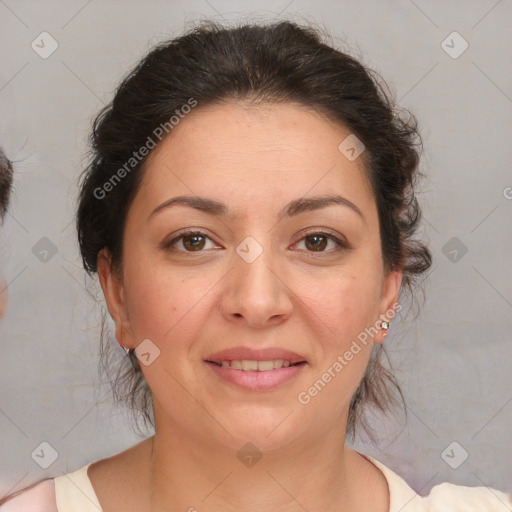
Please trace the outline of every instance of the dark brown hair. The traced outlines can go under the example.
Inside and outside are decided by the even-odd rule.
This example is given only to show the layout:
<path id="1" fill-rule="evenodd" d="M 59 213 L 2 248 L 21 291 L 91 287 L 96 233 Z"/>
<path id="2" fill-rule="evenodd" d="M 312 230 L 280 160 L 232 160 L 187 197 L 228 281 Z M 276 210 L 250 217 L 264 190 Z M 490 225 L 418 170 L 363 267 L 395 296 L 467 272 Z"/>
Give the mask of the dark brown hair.
<path id="1" fill-rule="evenodd" d="M 112 256 L 112 267 L 117 270 L 122 262 L 122 241 L 127 212 L 140 184 L 144 169 L 145 157 L 132 168 L 125 167 L 136 149 L 144 146 L 157 127 L 164 125 L 192 99 L 200 106 L 232 100 L 241 100 L 253 103 L 296 102 L 313 109 L 347 128 L 365 145 L 364 160 L 378 209 L 383 259 L 387 270 L 402 269 L 403 275 L 402 288 L 411 291 L 415 279 L 431 266 L 431 255 L 427 248 L 414 238 L 420 218 L 420 210 L 415 194 L 421 143 L 416 120 L 408 111 L 398 111 L 383 80 L 377 79 L 377 74 L 349 55 L 323 42 L 319 30 L 289 22 L 228 27 L 209 22 L 192 29 L 178 38 L 160 43 L 149 52 L 121 82 L 112 101 L 96 117 L 91 138 L 91 161 L 82 176 L 77 219 L 78 238 L 84 267 L 90 275 L 97 271 L 97 257 L 101 249 L 108 248 Z M 353 436 L 358 422 L 368 429 L 361 414 L 364 403 L 385 412 L 390 404 L 404 401 L 399 386 L 381 358 L 386 355 L 382 343 L 374 346 L 366 373 L 351 401 L 347 433 Z M 113 383 L 115 398 L 128 402 L 149 424 L 153 423 L 150 391 L 143 377 L 136 356 L 120 361 Z M 111 342 L 102 336 L 103 363 L 108 367 Z"/>
<path id="2" fill-rule="evenodd" d="M 0 220 L 3 219 L 8 207 L 12 183 L 13 177 L 13 170 L 11 162 L 4 153 L 2 148 L 0 148 Z"/>

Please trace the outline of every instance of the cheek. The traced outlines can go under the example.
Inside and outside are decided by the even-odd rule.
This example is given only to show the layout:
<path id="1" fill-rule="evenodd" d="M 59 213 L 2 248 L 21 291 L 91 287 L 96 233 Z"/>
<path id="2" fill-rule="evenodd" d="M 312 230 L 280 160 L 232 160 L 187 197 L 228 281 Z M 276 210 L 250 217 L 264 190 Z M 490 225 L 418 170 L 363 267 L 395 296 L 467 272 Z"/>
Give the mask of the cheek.
<path id="1" fill-rule="evenodd" d="M 374 299 L 375 295 L 374 287 L 369 285 L 369 281 L 359 279 L 355 276 L 346 276 L 330 282 L 329 286 L 310 290 L 303 300 L 308 309 L 312 311 L 317 329 L 315 334 L 316 354 L 316 364 L 311 368 L 312 372 L 311 377 L 297 396 L 298 401 L 304 408 L 302 412 L 313 420 L 325 425 L 334 420 L 336 422 L 346 414 L 352 397 L 365 373 L 371 353 L 372 343 L 369 328 L 374 322 L 375 303 Z"/>
<path id="2" fill-rule="evenodd" d="M 205 299 L 209 289 L 215 284 L 215 280 L 210 276 L 203 276 L 197 279 L 197 273 L 189 275 L 186 271 L 167 268 L 153 264 L 141 265 L 127 263 L 125 268 L 128 312 L 130 325 L 136 344 L 144 339 L 149 338 L 163 350 L 171 342 L 176 349 L 180 339 L 189 339 L 195 329 L 200 329 L 202 322 L 207 321 L 201 317 L 207 315 L 205 307 L 207 303 Z"/>
<path id="3" fill-rule="evenodd" d="M 159 355 L 150 365 L 140 367 L 153 393 L 158 397 L 173 396 L 179 402 L 187 399 L 183 395 L 183 390 L 178 383 L 185 380 L 190 383 L 194 381 L 194 372 L 189 363 L 190 353 L 195 341 L 205 338 L 203 332 L 212 309 L 208 301 L 207 291 L 216 283 L 211 276 L 193 277 L 186 272 L 159 268 L 154 265 L 149 265 L 139 271 L 132 272 L 135 268 L 126 268 L 126 274 L 131 277 L 129 284 L 128 309 L 130 325 L 136 346 L 147 338 L 158 347 Z M 176 381 L 170 376 L 177 376 Z"/>
<path id="4" fill-rule="evenodd" d="M 373 324 L 378 298 L 374 280 L 367 278 L 364 273 L 358 274 L 352 271 L 344 271 L 336 276 L 332 276 L 320 282 L 309 280 L 302 285 L 303 289 L 297 292 L 306 307 L 305 311 L 309 310 L 312 318 L 316 318 L 316 323 L 323 326 L 326 336 L 320 340 L 329 340 L 331 345 L 338 350 L 342 348 L 366 328 Z"/>
<path id="5" fill-rule="evenodd" d="M 350 400 L 365 372 L 372 348 L 372 327 L 376 321 L 375 315 L 378 299 L 374 276 L 345 270 L 335 277 L 321 282 L 311 280 L 303 284 L 303 290 L 299 294 L 304 304 L 303 314 L 308 314 L 310 326 L 315 325 L 314 339 L 316 359 L 310 391 L 304 390 L 308 396 L 315 398 L 316 405 L 322 407 L 331 404 L 341 412 Z"/>

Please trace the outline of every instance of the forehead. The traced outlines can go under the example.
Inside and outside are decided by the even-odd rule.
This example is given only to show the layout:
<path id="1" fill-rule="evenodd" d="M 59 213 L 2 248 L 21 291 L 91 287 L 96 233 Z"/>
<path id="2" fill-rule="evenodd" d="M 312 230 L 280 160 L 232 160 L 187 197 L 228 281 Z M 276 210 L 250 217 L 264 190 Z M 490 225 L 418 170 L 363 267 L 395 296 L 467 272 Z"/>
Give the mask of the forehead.
<path id="1" fill-rule="evenodd" d="M 372 206 L 373 199 L 364 162 L 364 154 L 350 161 L 338 147 L 351 133 L 345 127 L 328 119 L 310 108 L 291 103 L 252 105 L 240 102 L 231 102 L 196 108 L 176 125 L 167 137 L 151 153 L 145 163 L 144 175 L 138 195 L 140 200 L 154 204 L 169 199 L 170 195 L 182 194 L 215 197 L 230 206 L 231 213 L 242 213 L 253 204 L 275 204 L 277 208 L 297 197 L 339 193 L 364 209 Z"/>

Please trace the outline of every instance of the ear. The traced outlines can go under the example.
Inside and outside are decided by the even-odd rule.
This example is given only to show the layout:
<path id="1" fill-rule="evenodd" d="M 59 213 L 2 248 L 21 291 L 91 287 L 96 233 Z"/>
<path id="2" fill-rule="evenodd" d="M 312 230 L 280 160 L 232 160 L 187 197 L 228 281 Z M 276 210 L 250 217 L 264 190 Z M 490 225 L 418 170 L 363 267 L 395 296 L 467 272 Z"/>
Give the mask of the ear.
<path id="1" fill-rule="evenodd" d="M 122 347 L 129 348 L 134 348 L 133 338 L 126 305 L 124 288 L 121 276 L 117 275 L 112 266 L 111 254 L 106 247 L 99 252 L 97 260 L 97 270 L 100 282 L 107 305 L 110 314 L 115 323 L 115 336 L 118 342 Z"/>
<path id="2" fill-rule="evenodd" d="M 385 339 L 387 335 L 387 330 L 380 328 L 380 321 L 387 321 L 389 324 L 401 308 L 398 302 L 403 274 L 401 270 L 399 271 L 390 271 L 385 277 L 382 290 L 382 295 L 380 303 L 380 320 L 377 325 L 379 329 L 378 333 L 374 337 L 374 343 L 382 343 Z"/>

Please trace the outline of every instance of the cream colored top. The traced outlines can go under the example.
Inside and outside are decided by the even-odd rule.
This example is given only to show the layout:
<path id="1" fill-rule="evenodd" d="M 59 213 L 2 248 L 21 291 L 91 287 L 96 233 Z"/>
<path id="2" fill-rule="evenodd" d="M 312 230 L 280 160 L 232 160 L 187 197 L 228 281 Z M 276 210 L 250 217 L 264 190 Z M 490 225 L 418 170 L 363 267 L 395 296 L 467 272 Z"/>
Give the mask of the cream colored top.
<path id="1" fill-rule="evenodd" d="M 497 490 L 485 487 L 468 487 L 445 483 L 434 486 L 428 496 L 421 496 L 411 489 L 403 479 L 383 464 L 368 456 L 364 456 L 381 470 L 387 481 L 390 493 L 390 505 L 389 512 L 507 512 L 512 511 L 512 496 Z M 1 512 L 103 512 L 100 505 L 87 473 L 89 464 L 73 472 L 51 479 L 45 480 L 17 495 L 0 507 Z"/>

